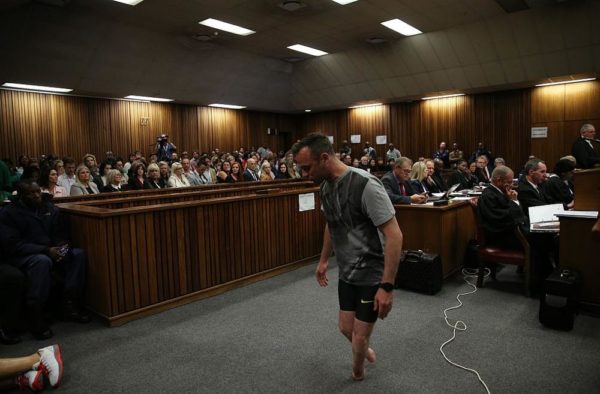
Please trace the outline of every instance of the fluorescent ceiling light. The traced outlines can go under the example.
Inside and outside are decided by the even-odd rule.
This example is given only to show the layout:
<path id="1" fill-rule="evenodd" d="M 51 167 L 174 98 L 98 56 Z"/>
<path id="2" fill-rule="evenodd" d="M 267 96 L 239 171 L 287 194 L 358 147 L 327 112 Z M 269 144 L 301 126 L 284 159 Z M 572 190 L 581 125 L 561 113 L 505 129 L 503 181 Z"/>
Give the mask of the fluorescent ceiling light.
<path id="1" fill-rule="evenodd" d="M 235 105 L 226 104 L 212 103 L 214 104 L 209 104 L 210 107 L 214 107 L 232 109 L 241 109 L 246 108 L 245 106 Z"/>
<path id="2" fill-rule="evenodd" d="M 534 85 L 537 87 L 548 86 L 563 84 L 576 83 L 580 82 L 591 81 L 596 80 L 596 78 L 584 78 L 586 79 L 570 80 L 558 82 L 555 82 L 538 84 Z"/>
<path id="3" fill-rule="evenodd" d="M 358 105 L 349 107 L 347 107 L 351 109 L 362 108 L 375 106 L 379 106 L 383 104 L 381 103 L 372 103 L 374 104 L 370 104 Z"/>
<path id="4" fill-rule="evenodd" d="M 30 85 L 17 83 L 5 83 L 1 86 L 6 87 L 20 89 L 51 92 L 63 93 L 67 93 L 72 91 L 73 89 L 60 88 L 34 85 Z"/>
<path id="5" fill-rule="evenodd" d="M 466 95 L 462 93 L 461 93 L 459 94 L 453 94 L 437 96 L 425 97 L 422 98 L 422 100 L 437 99 L 442 98 L 446 98 L 462 96 Z"/>
<path id="6" fill-rule="evenodd" d="M 345 5 L 356 1 L 358 0 L 333 0 L 333 1 L 342 5 Z"/>
<path id="7" fill-rule="evenodd" d="M 142 2 L 144 0 L 115 0 L 113 1 L 117 1 L 117 2 L 129 5 L 134 6 Z"/>
<path id="8" fill-rule="evenodd" d="M 210 27 L 228 32 L 239 35 L 245 36 L 250 35 L 256 32 L 236 25 L 225 22 L 217 20 L 212 18 L 209 18 L 197 23 Z"/>
<path id="9" fill-rule="evenodd" d="M 305 109 L 305 112 L 311 112 L 311 110 L 309 109 Z"/>
<path id="10" fill-rule="evenodd" d="M 165 102 L 170 102 L 174 100 L 170 99 L 162 98 L 143 96 L 133 95 L 129 95 L 124 98 L 134 100 L 148 101 Z"/>
<path id="11" fill-rule="evenodd" d="M 406 36 L 410 36 L 423 33 L 421 31 L 406 23 L 401 20 L 396 18 L 388 21 L 382 22 L 381 24 L 401 34 Z"/>
<path id="12" fill-rule="evenodd" d="M 286 47 L 289 49 L 315 56 L 321 56 L 326 55 L 329 53 L 323 51 L 306 46 L 298 44 L 297 44 Z"/>

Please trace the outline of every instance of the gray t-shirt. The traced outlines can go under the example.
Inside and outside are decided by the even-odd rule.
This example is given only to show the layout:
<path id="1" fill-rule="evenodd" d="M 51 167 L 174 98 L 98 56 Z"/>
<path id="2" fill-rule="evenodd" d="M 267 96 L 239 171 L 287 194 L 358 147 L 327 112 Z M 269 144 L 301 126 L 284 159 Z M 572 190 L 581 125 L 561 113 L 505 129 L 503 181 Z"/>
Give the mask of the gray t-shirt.
<path id="1" fill-rule="evenodd" d="M 350 284 L 364 286 L 372 286 L 380 283 L 384 268 L 384 240 L 377 227 L 387 222 L 395 216 L 395 211 L 385 190 L 380 180 L 363 170 L 349 167 L 348 171 L 333 182 L 324 181 L 320 186 L 321 192 L 322 209 L 325 215 L 339 268 L 339 279 Z"/>

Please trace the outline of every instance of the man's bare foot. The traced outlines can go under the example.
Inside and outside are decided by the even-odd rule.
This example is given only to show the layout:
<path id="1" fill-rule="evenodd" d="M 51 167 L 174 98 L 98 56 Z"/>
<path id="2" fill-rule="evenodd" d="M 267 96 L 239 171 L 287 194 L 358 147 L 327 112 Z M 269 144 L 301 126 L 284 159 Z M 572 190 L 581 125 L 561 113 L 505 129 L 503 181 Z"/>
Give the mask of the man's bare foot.
<path id="1" fill-rule="evenodd" d="M 359 374 L 353 371 L 352 374 L 352 379 L 355 381 L 360 381 L 364 380 L 365 376 L 364 369 L 363 372 Z"/>
<path id="2" fill-rule="evenodd" d="M 368 347 L 367 356 L 366 354 L 366 359 L 371 363 L 375 363 L 376 359 L 376 354 L 373 349 L 369 348 Z"/>

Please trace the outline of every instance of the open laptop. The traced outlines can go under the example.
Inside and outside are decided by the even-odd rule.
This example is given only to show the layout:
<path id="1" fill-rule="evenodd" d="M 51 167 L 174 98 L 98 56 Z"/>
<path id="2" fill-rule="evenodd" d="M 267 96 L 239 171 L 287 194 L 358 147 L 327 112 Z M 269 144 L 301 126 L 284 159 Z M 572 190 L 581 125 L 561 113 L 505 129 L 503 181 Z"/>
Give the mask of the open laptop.
<path id="1" fill-rule="evenodd" d="M 436 193 L 428 198 L 427 202 L 433 202 L 441 200 L 447 200 L 450 194 L 454 193 L 456 190 L 460 185 L 460 183 L 459 183 L 452 185 L 446 192 L 442 193 Z"/>

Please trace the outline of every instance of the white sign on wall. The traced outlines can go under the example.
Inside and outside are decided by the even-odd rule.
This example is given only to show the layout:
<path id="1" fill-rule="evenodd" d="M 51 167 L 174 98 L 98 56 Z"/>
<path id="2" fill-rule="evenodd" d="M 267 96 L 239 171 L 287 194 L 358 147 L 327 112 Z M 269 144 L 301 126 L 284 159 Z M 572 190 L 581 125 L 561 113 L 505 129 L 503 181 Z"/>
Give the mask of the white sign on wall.
<path id="1" fill-rule="evenodd" d="M 352 144 L 357 144 L 361 142 L 361 135 L 359 134 L 353 134 L 355 135 L 351 135 L 350 139 Z"/>
<path id="2" fill-rule="evenodd" d="M 547 138 L 548 131 L 548 127 L 532 127 L 531 130 L 531 138 Z"/>
<path id="3" fill-rule="evenodd" d="M 380 135 L 376 136 L 376 144 L 379 145 L 385 145 L 387 142 L 387 136 L 385 135 Z"/>
<path id="4" fill-rule="evenodd" d="M 299 201 L 299 210 L 300 212 L 310 210 L 314 210 L 315 208 L 315 194 L 313 193 L 306 193 L 304 194 L 300 194 L 298 195 Z"/>

